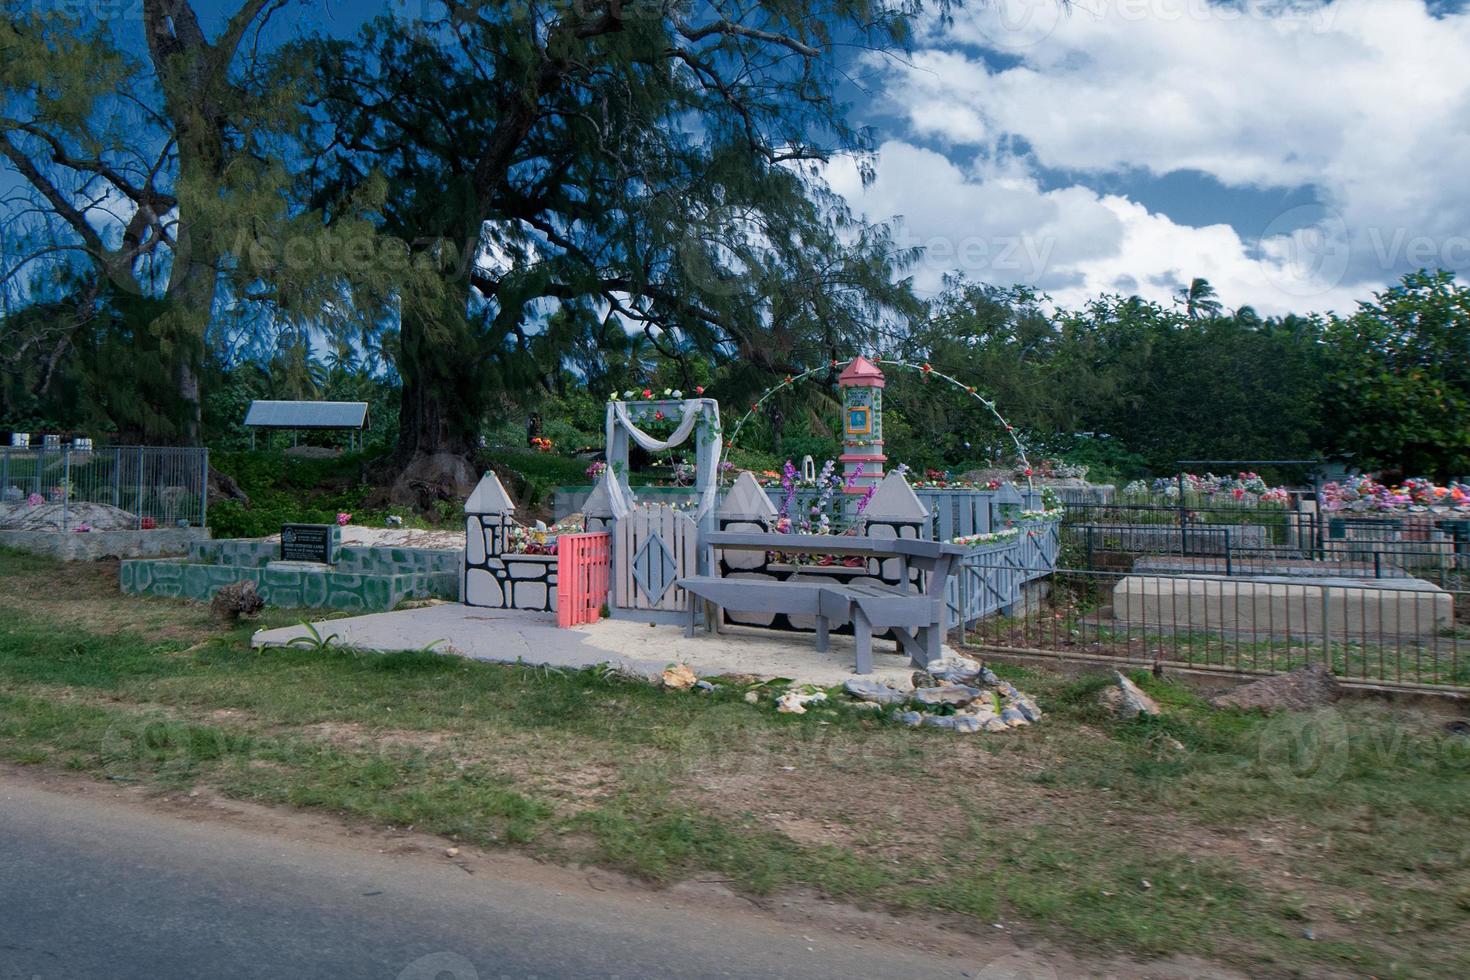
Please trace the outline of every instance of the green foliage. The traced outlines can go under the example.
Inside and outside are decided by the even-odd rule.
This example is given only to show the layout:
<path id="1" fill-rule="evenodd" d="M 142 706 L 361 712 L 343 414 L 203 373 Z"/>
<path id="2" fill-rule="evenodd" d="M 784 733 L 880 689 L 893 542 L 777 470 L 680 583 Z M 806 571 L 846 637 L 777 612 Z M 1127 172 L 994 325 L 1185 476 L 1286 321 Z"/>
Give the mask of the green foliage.
<path id="1" fill-rule="evenodd" d="M 1336 447 L 1368 463 L 1396 468 L 1406 476 L 1458 477 L 1470 471 L 1470 286 L 1456 283 L 1452 272 L 1420 272 L 1406 276 L 1399 285 L 1378 294 L 1350 317 L 1332 317 L 1326 330 L 1333 404 L 1333 441 Z"/>
<path id="2" fill-rule="evenodd" d="M 1324 360 L 1319 320 L 1293 317 L 1263 321 L 1248 310 L 1225 315 L 1205 282 L 1196 282 L 1178 310 L 1130 297 L 1104 296 L 1077 310 L 1045 311 L 1040 296 L 1022 286 L 1004 289 L 955 281 L 935 305 L 930 320 L 902 345 L 907 360 L 930 362 L 993 398 L 1008 422 L 1025 433 L 1032 455 L 1059 454 L 1072 461 L 1099 465 L 1099 475 L 1137 476 L 1143 471 L 1170 473 L 1183 458 L 1277 458 L 1310 455 L 1321 445 Z M 966 411 L 938 387 L 914 394 L 899 383 L 884 402 L 922 435 L 906 447 L 902 429 L 897 444 L 913 454 L 891 457 L 949 468 L 969 459 L 1012 455 L 1002 429 L 981 409 Z"/>
<path id="3" fill-rule="evenodd" d="M 364 455 L 353 453 L 325 459 L 308 459 L 271 451 L 213 453 L 211 467 L 233 477 L 250 498 L 249 507 L 234 501 L 223 501 L 209 506 L 208 522 L 214 537 L 255 537 L 278 533 L 283 523 L 335 523 L 338 512 L 351 513 L 357 523 L 381 524 L 389 510 L 368 510 L 363 506 L 372 489 L 362 482 Z"/>
<path id="4" fill-rule="evenodd" d="M 531 31 L 520 8 L 486 1 L 457 5 L 444 23 L 406 25 L 387 17 L 374 20 L 352 42 L 309 42 L 322 109 L 315 199 L 329 204 L 355 195 L 369 173 L 388 182 L 378 230 L 409 253 L 396 366 L 404 382 L 401 453 L 469 452 L 486 421 L 504 415 L 505 400 L 530 408 L 535 388 L 553 390 L 564 367 L 575 369 L 596 394 L 663 374 L 675 388 L 699 383 L 705 358 L 747 362 L 767 371 L 876 338 L 883 325 L 921 312 L 900 271 L 915 253 L 895 245 L 888 229 L 860 226 L 806 163 L 865 146 L 866 138 L 847 123 L 832 53 L 851 33 L 878 50 L 904 46 L 917 4 L 811 1 L 752 8 L 558 5 Z M 494 264 L 474 260 L 483 247 L 497 254 Z"/>

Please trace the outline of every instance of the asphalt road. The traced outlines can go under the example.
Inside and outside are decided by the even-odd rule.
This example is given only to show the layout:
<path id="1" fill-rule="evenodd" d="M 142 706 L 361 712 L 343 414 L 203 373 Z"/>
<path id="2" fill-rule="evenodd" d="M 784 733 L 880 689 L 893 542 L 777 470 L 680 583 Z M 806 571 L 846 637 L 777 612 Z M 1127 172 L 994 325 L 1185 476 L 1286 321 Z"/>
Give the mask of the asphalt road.
<path id="1" fill-rule="evenodd" d="M 642 978 L 916 978 L 977 976 L 984 965 L 887 947 L 755 916 L 741 916 L 611 889 L 607 894 L 558 892 L 543 883 L 465 871 L 446 860 L 381 854 L 370 848 L 285 836 L 0 781 L 0 977 L 4 980 L 267 978 L 351 978 L 355 980 L 602 980 Z"/>

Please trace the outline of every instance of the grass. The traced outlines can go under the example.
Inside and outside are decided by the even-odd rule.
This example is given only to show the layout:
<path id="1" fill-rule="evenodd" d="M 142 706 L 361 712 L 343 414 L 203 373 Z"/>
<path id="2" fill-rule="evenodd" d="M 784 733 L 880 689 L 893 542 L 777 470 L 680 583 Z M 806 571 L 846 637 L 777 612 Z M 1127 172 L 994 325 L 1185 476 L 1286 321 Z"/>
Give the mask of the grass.
<path id="1" fill-rule="evenodd" d="M 250 650 L 247 627 L 223 629 L 192 604 L 117 595 L 114 565 L 70 565 L 0 553 L 0 759 L 171 788 L 206 786 L 238 799 L 319 809 L 374 823 L 414 827 L 478 845 L 516 847 L 547 860 L 592 862 L 662 883 L 715 874 L 754 897 L 801 886 L 860 905 L 951 914 L 978 931 L 995 923 L 1084 949 L 1155 957 L 1183 952 L 1226 962 L 1254 975 L 1463 976 L 1470 972 L 1470 741 L 1445 734 L 1433 718 L 1381 704 L 1342 704 L 1321 715 L 1276 717 L 1212 709 L 1186 688 L 1141 674 L 1137 679 L 1167 709 L 1164 718 L 1117 723 L 1094 705 L 1101 680 L 998 667 L 1049 710 L 1043 725 L 1002 736 L 963 737 L 906 728 L 838 706 L 789 717 L 746 704 L 736 683 L 709 696 L 665 693 L 602 671 L 569 672 L 488 665 L 423 651 L 373 655 L 333 647 Z M 272 610 L 268 625 L 300 618 Z"/>

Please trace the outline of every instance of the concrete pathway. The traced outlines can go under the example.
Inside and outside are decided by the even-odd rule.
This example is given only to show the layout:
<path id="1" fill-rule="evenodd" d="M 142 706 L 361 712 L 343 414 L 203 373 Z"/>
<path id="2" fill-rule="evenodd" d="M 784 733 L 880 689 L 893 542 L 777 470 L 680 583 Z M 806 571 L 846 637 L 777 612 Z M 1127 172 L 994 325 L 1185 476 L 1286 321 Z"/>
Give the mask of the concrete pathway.
<path id="1" fill-rule="evenodd" d="M 553 615 L 443 604 L 312 623 L 322 637 L 335 635 L 341 645 L 376 651 L 417 650 L 433 644 L 433 650 L 488 661 L 579 668 L 608 663 L 640 676 L 657 677 L 670 663 L 686 663 L 699 675 L 747 674 L 759 677 L 788 677 L 798 682 L 832 686 L 854 676 L 855 651 L 852 637 L 834 634 L 828 654 L 817 653 L 812 635 L 730 626 L 715 636 L 701 632 L 687 639 L 680 627 L 614 619 L 571 629 L 558 629 Z M 889 640 L 875 640 L 873 679 L 906 685 L 912 669 L 906 656 L 896 655 Z M 256 632 L 254 646 L 284 645 L 309 633 L 304 625 Z"/>

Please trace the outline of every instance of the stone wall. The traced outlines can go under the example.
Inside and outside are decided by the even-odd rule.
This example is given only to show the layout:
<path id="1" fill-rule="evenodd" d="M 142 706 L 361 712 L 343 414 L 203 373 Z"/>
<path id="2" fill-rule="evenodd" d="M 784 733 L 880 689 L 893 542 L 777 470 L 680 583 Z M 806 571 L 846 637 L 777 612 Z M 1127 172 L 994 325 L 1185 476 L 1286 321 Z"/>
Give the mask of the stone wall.
<path id="1" fill-rule="evenodd" d="M 279 544 L 247 538 L 198 543 L 190 549 L 189 559 L 125 560 L 120 567 L 120 589 L 125 593 L 207 601 L 221 586 L 252 580 L 268 604 L 280 607 L 327 608 L 354 611 L 389 610 L 408 598 L 456 599 L 459 593 L 459 552 L 449 550 L 369 548 L 343 548 L 336 566 L 276 562 Z"/>
<path id="2" fill-rule="evenodd" d="M 209 532 L 206 528 L 190 527 L 140 530 L 74 532 L 42 531 L 0 531 L 0 547 L 11 548 L 66 561 L 89 561 L 107 558 L 135 558 L 186 554 L 197 542 L 208 541 Z"/>
<path id="3" fill-rule="evenodd" d="M 506 536 L 512 521 L 509 499 L 493 473 L 487 473 L 465 507 L 465 565 L 460 596 L 465 604 L 500 610 L 527 610 L 533 613 L 554 613 L 556 609 L 557 555 L 506 554 Z"/>
<path id="4" fill-rule="evenodd" d="M 505 554 L 503 549 L 510 518 L 506 513 L 482 514 L 466 513 L 466 545 L 464 557 L 462 599 L 465 604 L 473 606 L 543 612 L 555 612 L 557 607 L 558 559 L 556 555 Z"/>

